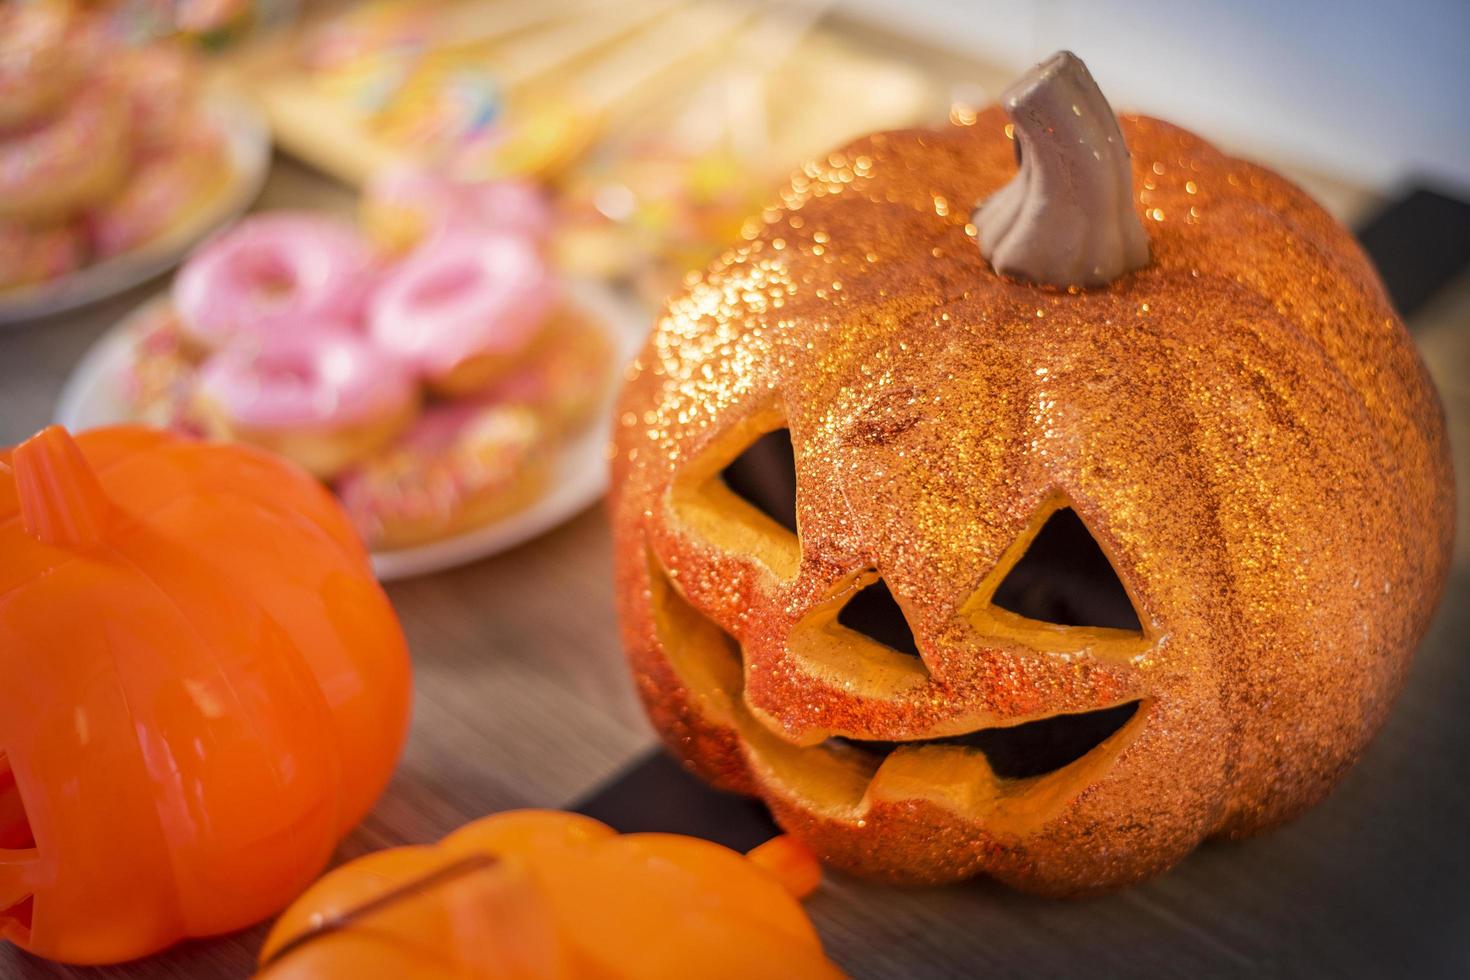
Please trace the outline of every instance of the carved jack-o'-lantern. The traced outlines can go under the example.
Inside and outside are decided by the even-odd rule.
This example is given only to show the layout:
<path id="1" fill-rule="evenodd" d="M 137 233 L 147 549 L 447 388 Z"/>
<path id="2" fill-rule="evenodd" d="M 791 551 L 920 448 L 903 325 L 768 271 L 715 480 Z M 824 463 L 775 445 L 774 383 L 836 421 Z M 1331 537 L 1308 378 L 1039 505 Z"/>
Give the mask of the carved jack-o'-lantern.
<path id="1" fill-rule="evenodd" d="M 736 247 L 673 303 L 628 375 L 616 448 L 613 503 L 620 609 L 627 652 L 652 719 L 673 751 L 714 784 L 762 797 L 782 825 L 838 866 L 891 879 L 940 882 L 983 872 L 1029 890 L 1059 893 L 1119 885 L 1166 869 L 1208 836 L 1241 836 L 1290 818 L 1326 795 L 1381 723 L 1444 583 L 1452 534 L 1452 478 L 1441 412 L 1426 372 L 1367 261 L 1342 227 L 1288 182 L 1156 119 L 1114 116 L 1078 60 L 1062 54 L 1021 81 L 998 107 L 940 129 L 872 135 L 804 169 Z"/>

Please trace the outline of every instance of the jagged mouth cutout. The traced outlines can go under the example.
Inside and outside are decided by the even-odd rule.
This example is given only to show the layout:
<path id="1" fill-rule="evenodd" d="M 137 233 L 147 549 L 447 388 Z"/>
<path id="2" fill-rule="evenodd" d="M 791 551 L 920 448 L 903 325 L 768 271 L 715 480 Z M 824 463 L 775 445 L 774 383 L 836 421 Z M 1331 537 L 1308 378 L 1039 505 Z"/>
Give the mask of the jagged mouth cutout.
<path id="1" fill-rule="evenodd" d="M 737 641 L 688 602 L 675 587 L 657 558 L 650 553 L 648 560 L 651 608 L 655 629 L 668 662 L 711 722 L 736 729 L 747 747 L 751 764 L 762 771 L 763 782 L 804 806 L 836 816 L 856 817 L 879 797 L 909 800 L 922 797 L 1000 830 L 1023 832 L 1101 777 L 1146 719 L 1148 701 L 1140 699 L 1089 712 L 1061 714 L 1016 725 L 982 728 L 960 735 L 901 742 L 832 738 L 811 746 L 798 746 L 776 736 L 743 702 L 743 660 Z"/>
<path id="2" fill-rule="evenodd" d="M 983 754 L 995 775 L 1002 779 L 1019 780 L 1040 777 L 1063 768 L 1082 758 L 1125 725 L 1136 714 L 1141 702 L 1136 700 L 1096 711 L 1061 714 L 1013 726 L 979 729 L 962 735 L 922 740 L 912 743 L 872 740 L 859 740 L 836 737 L 828 740 L 830 744 L 851 746 L 882 758 L 906 745 L 937 745 L 976 749 Z"/>
<path id="3" fill-rule="evenodd" d="M 835 811 L 862 810 L 877 796 L 925 797 L 993 824 L 1030 823 L 1100 777 L 1146 721 L 1148 700 L 1134 699 L 1092 711 L 1060 714 L 935 738 L 899 742 L 837 737 L 800 747 L 780 738 L 743 702 L 743 658 L 737 642 L 683 598 L 651 551 L 648 558 L 653 617 L 666 657 L 715 721 L 737 728 L 765 777 L 805 804 Z M 1037 516 L 963 610 L 980 631 L 1044 653 L 1103 647 L 1128 656 L 1152 645 L 1126 588 L 1088 529 L 1063 497 L 1047 499 Z M 670 498 L 679 520 L 717 547 L 743 548 L 782 579 L 794 578 L 800 559 L 795 456 L 782 411 L 756 412 L 719 441 L 727 450 L 702 453 L 675 482 Z M 928 678 L 921 652 L 899 602 L 877 570 L 869 567 L 835 584 L 831 596 L 791 632 L 788 653 L 839 676 L 888 678 L 863 694 L 881 699 Z"/>
<path id="4" fill-rule="evenodd" d="M 17 783 L 6 753 L 0 750 L 0 938 L 23 944 L 29 940 L 34 914 L 34 898 L 21 873 L 27 860 L 34 857 L 35 839 Z"/>

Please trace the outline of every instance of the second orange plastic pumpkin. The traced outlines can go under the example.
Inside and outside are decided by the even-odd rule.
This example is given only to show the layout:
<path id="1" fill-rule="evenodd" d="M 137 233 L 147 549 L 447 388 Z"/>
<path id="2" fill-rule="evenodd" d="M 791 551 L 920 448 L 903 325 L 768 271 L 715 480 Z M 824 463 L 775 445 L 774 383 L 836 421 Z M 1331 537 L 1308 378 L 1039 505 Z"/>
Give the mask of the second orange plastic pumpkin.
<path id="1" fill-rule="evenodd" d="M 290 465 L 246 448 L 204 444 L 137 428 L 106 429 L 72 437 L 54 427 L 0 457 L 0 936 L 44 957 L 79 963 L 116 962 L 152 952 L 183 938 L 231 931 L 277 912 L 317 874 L 346 830 L 359 820 L 381 791 L 399 754 L 409 715 L 409 666 L 400 628 L 341 509 L 317 483 Z"/>
<path id="2" fill-rule="evenodd" d="M 819 939 L 796 898 L 815 887 L 821 874 L 813 856 L 789 838 L 776 838 L 746 856 L 702 839 L 666 834 L 619 834 L 596 820 L 568 813 L 528 810 L 498 814 L 467 825 L 432 847 L 403 847 L 371 854 L 328 874 L 280 918 L 260 955 L 267 980 L 311 980 L 330 977 L 505 980 L 555 980 L 596 977 L 600 980 L 745 980 L 768 977 L 838 980 L 844 975 L 824 956 Z"/>

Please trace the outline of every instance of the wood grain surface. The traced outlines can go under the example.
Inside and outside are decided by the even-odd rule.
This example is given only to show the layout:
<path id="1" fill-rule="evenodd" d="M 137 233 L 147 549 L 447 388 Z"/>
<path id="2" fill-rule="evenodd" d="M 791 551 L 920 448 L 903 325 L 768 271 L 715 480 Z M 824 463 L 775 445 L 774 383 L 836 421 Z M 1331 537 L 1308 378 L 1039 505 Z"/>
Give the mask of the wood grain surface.
<path id="1" fill-rule="evenodd" d="M 1389 724 L 1333 797 L 1294 824 L 1252 841 L 1206 846 L 1163 878 L 1125 892 L 1074 903 L 1025 898 L 986 881 L 920 892 L 880 888 L 833 874 L 808 906 L 833 957 L 856 977 L 1298 976 L 1381 977 L 1470 975 L 1470 602 L 1470 553 L 1462 536 L 1447 596 Z M 579 797 L 650 747 L 653 741 L 623 669 L 614 626 L 609 533 L 601 508 L 594 508 L 537 541 L 468 567 L 392 585 L 388 590 L 408 632 L 416 674 L 415 719 L 403 762 L 380 804 L 339 849 L 338 861 L 392 844 L 432 841 L 466 821 L 509 806 L 559 806 Z M 84 311 L 0 332 L 0 443 L 17 442 L 49 421 L 59 389 L 77 358 L 106 328 L 163 286 L 156 282 Z M 1470 278 L 1442 294 L 1412 325 L 1446 399 L 1461 478 L 1460 520 L 1465 527 L 1470 450 Z M 266 928 L 262 926 L 223 938 L 192 942 L 155 957 L 108 969 L 72 969 L 0 947 L 0 977 L 217 978 L 248 976 Z M 351 207 L 347 191 L 288 161 L 278 160 L 260 207 Z M 1348 220 L 1366 197 L 1308 179 L 1306 183 Z"/>

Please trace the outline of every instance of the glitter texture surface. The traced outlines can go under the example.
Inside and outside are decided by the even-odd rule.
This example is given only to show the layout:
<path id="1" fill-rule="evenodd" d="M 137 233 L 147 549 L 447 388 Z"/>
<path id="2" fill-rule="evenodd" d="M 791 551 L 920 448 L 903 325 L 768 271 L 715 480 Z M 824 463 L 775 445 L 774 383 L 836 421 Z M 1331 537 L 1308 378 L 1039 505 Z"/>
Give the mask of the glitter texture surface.
<path id="1" fill-rule="evenodd" d="M 1245 835 L 1292 817 L 1328 793 L 1382 722 L 1443 585 L 1453 535 L 1452 476 L 1441 410 L 1426 372 L 1368 263 L 1346 231 L 1290 183 L 1158 120 L 1123 116 L 1137 200 L 1154 258 L 1148 267 L 1094 291 L 1060 291 L 1003 280 L 985 264 L 967 220 L 973 206 L 1016 173 L 1004 114 L 993 108 L 939 130 L 876 134 L 805 168 L 719 262 L 674 300 L 627 375 L 613 457 L 618 599 L 629 663 L 656 728 L 689 767 L 722 786 L 761 796 L 782 824 L 836 866 L 895 880 L 938 882 L 985 872 L 1026 890 L 1065 894 L 1122 884 L 1165 870 L 1207 837 Z M 987 598 L 1051 510 L 1073 507 L 1108 556 L 1138 611 L 1141 632 L 1049 627 L 994 610 Z M 1134 719 L 1082 759 L 1042 778 L 999 780 L 978 751 L 935 744 L 901 747 L 879 763 L 824 739 L 920 740 L 1137 702 Z M 798 464 L 797 537 L 765 520 L 718 483 L 718 471 L 761 433 L 788 424 Z M 881 574 L 910 621 L 921 662 L 834 627 L 835 608 L 869 569 Z"/>

